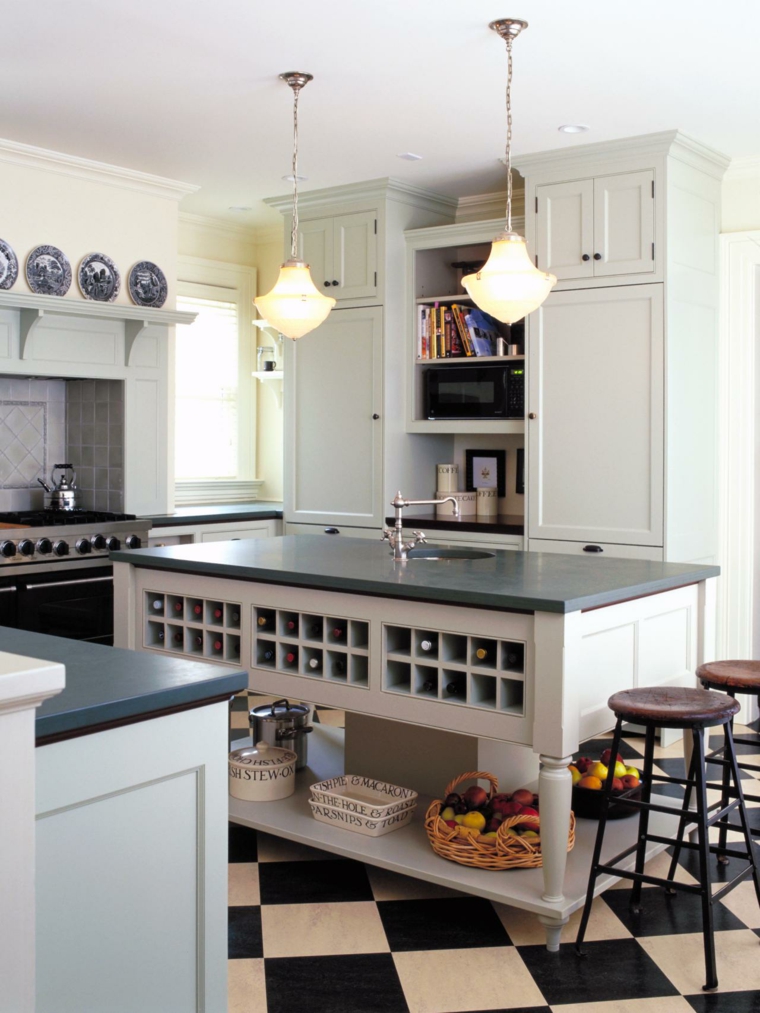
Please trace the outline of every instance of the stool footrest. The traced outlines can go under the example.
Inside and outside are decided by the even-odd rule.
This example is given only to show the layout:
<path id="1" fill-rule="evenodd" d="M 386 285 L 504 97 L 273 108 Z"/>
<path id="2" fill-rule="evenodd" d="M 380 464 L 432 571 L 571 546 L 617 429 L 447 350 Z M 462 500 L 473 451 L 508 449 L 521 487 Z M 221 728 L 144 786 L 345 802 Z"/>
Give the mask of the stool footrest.
<path id="1" fill-rule="evenodd" d="M 649 811 L 660 812 L 669 815 L 677 817 L 681 815 L 681 810 L 672 807 L 630 798 L 623 799 L 626 806 L 632 806 L 638 809 L 645 809 Z M 615 805 L 621 801 L 621 796 L 611 796 L 606 801 L 608 806 Z"/>
<path id="2" fill-rule="evenodd" d="M 717 853 L 734 858 L 747 860 L 749 856 L 746 852 L 742 852 L 727 848 L 722 849 L 717 845 L 710 845 L 708 850 L 712 853 Z M 657 835 L 647 835 L 647 841 L 655 843 L 660 843 L 672 846 L 674 840 Z M 699 849 L 698 843 L 687 841 L 682 841 L 680 847 L 684 849 L 695 850 Z"/>
<path id="3" fill-rule="evenodd" d="M 702 888 L 698 885 L 669 880 L 630 870 L 622 870 L 615 867 L 614 863 L 617 859 L 613 859 L 611 864 L 602 864 L 597 867 L 598 873 L 606 873 L 637 882 L 646 883 L 651 885 L 672 888 L 684 891 L 698 894 L 702 892 Z"/>
<path id="4" fill-rule="evenodd" d="M 712 895 L 712 900 L 713 904 L 719 901 L 743 880 L 752 874 L 753 869 L 750 863 L 738 874 L 733 879 L 723 886 Z"/>

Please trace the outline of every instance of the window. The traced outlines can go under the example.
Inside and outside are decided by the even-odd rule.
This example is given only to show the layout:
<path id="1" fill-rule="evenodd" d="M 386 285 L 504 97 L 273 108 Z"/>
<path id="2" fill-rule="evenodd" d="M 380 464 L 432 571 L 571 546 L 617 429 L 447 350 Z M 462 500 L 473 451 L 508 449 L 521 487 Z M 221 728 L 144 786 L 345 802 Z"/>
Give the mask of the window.
<path id="1" fill-rule="evenodd" d="M 176 308 L 198 314 L 193 325 L 177 326 L 175 350 L 175 409 L 174 450 L 176 502 L 193 504 L 244 501 L 254 499 L 260 482 L 255 479 L 255 452 L 256 384 L 252 377 L 256 340 L 250 320 L 252 295 L 255 288 L 255 272 L 251 269 L 192 258 L 180 258 L 180 277 Z"/>

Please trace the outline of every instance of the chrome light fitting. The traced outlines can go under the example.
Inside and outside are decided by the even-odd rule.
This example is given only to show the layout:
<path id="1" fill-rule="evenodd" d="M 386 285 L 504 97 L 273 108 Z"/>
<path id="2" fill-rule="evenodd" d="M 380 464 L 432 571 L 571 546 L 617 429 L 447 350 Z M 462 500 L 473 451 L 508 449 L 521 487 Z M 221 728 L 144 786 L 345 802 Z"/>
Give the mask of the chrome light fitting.
<path id="1" fill-rule="evenodd" d="M 512 125 L 511 89 L 512 81 L 512 45 L 515 38 L 528 27 L 527 22 L 515 19 L 501 19 L 490 23 L 489 27 L 505 40 L 508 57 L 508 72 L 506 94 L 507 132 L 506 150 L 507 186 L 506 230 L 494 239 L 488 260 L 478 272 L 465 276 L 462 280 L 462 285 L 477 305 L 499 321 L 511 324 L 521 319 L 541 305 L 557 281 L 555 276 L 538 270 L 529 257 L 524 237 L 512 231 L 512 170 L 511 159 Z"/>
<path id="2" fill-rule="evenodd" d="M 301 89 L 314 78 L 311 74 L 299 72 L 289 72 L 279 75 L 293 91 L 293 118 L 294 132 L 292 165 L 293 205 L 291 232 L 291 256 L 281 267 L 277 282 L 270 292 L 253 300 L 260 315 L 283 335 L 294 340 L 300 338 L 324 322 L 336 302 L 334 298 L 324 296 L 315 286 L 310 276 L 309 265 L 298 257 L 298 182 L 305 177 L 298 176 L 298 102 Z"/>

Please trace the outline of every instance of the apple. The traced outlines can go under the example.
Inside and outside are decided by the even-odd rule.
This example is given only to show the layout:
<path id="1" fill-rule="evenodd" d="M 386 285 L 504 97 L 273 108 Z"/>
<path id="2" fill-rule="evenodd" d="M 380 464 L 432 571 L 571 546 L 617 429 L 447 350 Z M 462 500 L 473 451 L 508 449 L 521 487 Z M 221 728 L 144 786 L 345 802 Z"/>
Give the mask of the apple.
<path id="1" fill-rule="evenodd" d="M 502 800 L 494 800 L 492 807 L 494 815 L 500 814 L 502 817 L 512 813 L 513 802 Z"/>
<path id="2" fill-rule="evenodd" d="M 526 806 L 521 809 L 520 816 L 538 816 L 539 814 L 537 810 L 530 806 Z"/>
<path id="3" fill-rule="evenodd" d="M 446 807 L 456 807 L 461 801 L 461 796 L 457 793 L 450 793 L 443 802 Z"/>
<path id="4" fill-rule="evenodd" d="M 494 834 L 498 831 L 501 821 L 493 818 L 486 824 L 485 829 L 485 833 L 494 833 Z"/>
<path id="5" fill-rule="evenodd" d="M 461 825 L 464 818 L 466 814 L 456 814 L 454 817 L 454 821 L 457 825 Z"/>
<path id="6" fill-rule="evenodd" d="M 522 812 L 523 808 L 522 804 L 518 802 L 513 801 L 507 804 L 508 808 L 505 815 L 516 815 Z"/>
<path id="7" fill-rule="evenodd" d="M 597 778 L 603 782 L 607 779 L 608 769 L 601 761 L 593 764 L 586 772 L 586 776 L 592 776 Z"/>
<path id="8" fill-rule="evenodd" d="M 512 802 L 518 803 L 522 805 L 532 805 L 533 801 L 533 792 L 529 791 L 526 789 L 519 789 L 512 794 Z"/>
<path id="9" fill-rule="evenodd" d="M 609 748 L 602 752 L 600 759 L 602 763 L 608 766 L 612 755 Z M 616 757 L 617 762 L 624 762 L 622 756 L 618 753 Z"/>
<path id="10" fill-rule="evenodd" d="M 618 777 L 614 777 L 612 784 L 612 789 L 615 791 L 624 791 L 624 783 L 622 779 Z"/>
<path id="11" fill-rule="evenodd" d="M 512 797 L 511 793 L 500 792 L 492 796 L 492 802 L 499 801 L 510 801 Z"/>
<path id="12" fill-rule="evenodd" d="M 485 805 L 488 799 L 486 791 L 478 785 L 473 785 L 466 790 L 463 796 L 463 800 L 470 810 L 477 809 Z"/>
<path id="13" fill-rule="evenodd" d="M 626 769 L 626 775 L 633 776 L 639 778 L 640 776 L 639 770 L 633 766 L 627 766 Z"/>
<path id="14" fill-rule="evenodd" d="M 625 789 L 635 788 L 639 786 L 641 780 L 636 776 L 628 774 L 622 780 L 623 785 Z"/>
<path id="15" fill-rule="evenodd" d="M 457 824 L 455 820 L 449 820 L 445 821 L 447 827 L 454 829 L 458 828 L 459 824 Z"/>
<path id="16" fill-rule="evenodd" d="M 616 761 L 614 768 L 614 774 L 615 778 L 621 778 L 627 775 L 627 769 L 624 762 L 620 761 Z"/>
<path id="17" fill-rule="evenodd" d="M 583 774 L 585 774 L 588 768 L 592 765 L 593 761 L 587 757 L 580 757 L 575 761 L 575 765 L 579 771 Z"/>

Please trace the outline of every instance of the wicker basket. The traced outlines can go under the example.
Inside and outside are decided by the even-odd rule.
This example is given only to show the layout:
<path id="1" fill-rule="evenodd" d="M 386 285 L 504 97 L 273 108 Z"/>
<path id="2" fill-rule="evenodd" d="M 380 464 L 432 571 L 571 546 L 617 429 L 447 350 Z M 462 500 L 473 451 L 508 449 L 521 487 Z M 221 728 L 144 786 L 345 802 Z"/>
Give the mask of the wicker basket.
<path id="1" fill-rule="evenodd" d="M 508 816 L 501 823 L 496 837 L 489 839 L 492 843 L 486 843 L 473 836 L 464 838 L 459 835 L 458 830 L 448 827 L 439 815 L 444 805 L 443 800 L 435 800 L 428 808 L 425 819 L 425 827 L 433 850 L 440 856 L 467 866 L 496 871 L 517 868 L 539 868 L 542 864 L 540 838 L 523 838 L 506 834 L 507 828 L 518 825 L 531 825 L 538 831 L 541 819 L 536 816 Z M 444 799 L 464 781 L 481 779 L 490 781 L 489 801 L 498 791 L 498 780 L 489 772 L 468 772 L 462 774 L 449 783 L 444 794 Z M 571 813 L 567 850 L 571 851 L 575 842 L 575 816 Z"/>

